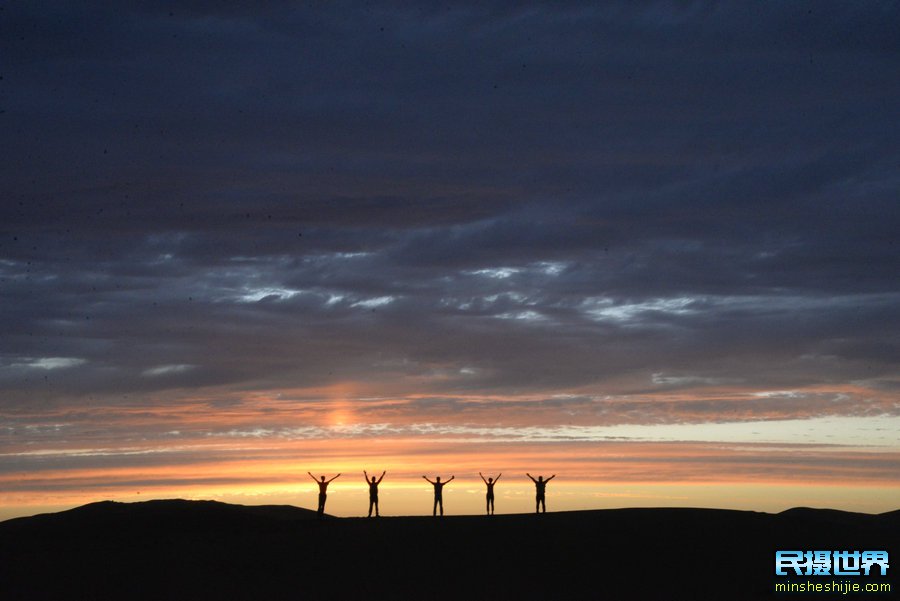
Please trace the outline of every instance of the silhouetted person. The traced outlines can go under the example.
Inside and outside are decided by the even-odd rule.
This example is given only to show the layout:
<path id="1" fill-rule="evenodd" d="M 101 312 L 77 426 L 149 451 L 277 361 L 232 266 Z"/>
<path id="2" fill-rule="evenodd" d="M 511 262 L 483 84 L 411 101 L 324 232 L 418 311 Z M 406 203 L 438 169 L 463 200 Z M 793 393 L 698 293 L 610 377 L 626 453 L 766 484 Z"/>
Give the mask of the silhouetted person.
<path id="1" fill-rule="evenodd" d="M 555 477 L 555 474 L 545 480 L 544 481 L 543 476 L 538 476 L 537 480 L 527 473 L 526 474 L 534 483 L 536 487 L 536 513 L 539 513 L 542 508 L 544 513 L 546 512 L 545 493 L 546 484 Z"/>
<path id="2" fill-rule="evenodd" d="M 376 476 L 372 476 L 370 481 L 365 469 L 364 471 L 364 477 L 369 486 L 369 504 L 368 517 L 372 517 L 372 510 L 374 506 L 376 517 L 379 517 L 378 500 L 378 487 L 387 471 L 383 471 L 381 477 L 376 480 Z"/>
<path id="3" fill-rule="evenodd" d="M 311 478 L 316 482 L 319 487 L 318 504 L 317 512 L 320 518 L 324 513 L 324 509 L 327 495 L 326 494 L 328 484 L 341 475 L 340 473 L 327 481 L 324 475 L 322 475 L 320 480 L 316 480 L 315 476 L 308 472 Z"/>
<path id="4" fill-rule="evenodd" d="M 447 484 L 455 478 L 455 476 L 451 476 L 449 480 L 442 482 L 440 476 L 436 476 L 436 481 L 433 482 L 423 475 L 422 477 L 431 484 L 434 486 L 434 499 L 433 516 L 437 514 L 438 507 L 440 507 L 440 515 L 443 516 L 442 492 L 443 486 Z"/>
<path id="5" fill-rule="evenodd" d="M 496 479 L 490 477 L 486 479 L 479 471 L 479 475 L 487 486 L 486 503 L 486 511 L 488 515 L 494 514 L 494 485 L 503 474 L 498 474 Z"/>

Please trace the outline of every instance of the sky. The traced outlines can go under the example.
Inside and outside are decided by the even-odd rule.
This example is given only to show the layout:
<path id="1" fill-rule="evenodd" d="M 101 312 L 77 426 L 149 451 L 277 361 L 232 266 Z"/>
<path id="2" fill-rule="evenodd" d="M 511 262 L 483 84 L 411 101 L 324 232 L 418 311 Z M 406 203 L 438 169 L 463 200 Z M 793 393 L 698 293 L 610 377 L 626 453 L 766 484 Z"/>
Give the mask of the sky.
<path id="1" fill-rule="evenodd" d="M 900 2 L 173 2 L 10 2 L 0 10 L 0 519 L 109 499 L 128 501 L 174 497 L 314 506 L 317 489 L 307 474 L 343 474 L 330 487 L 328 512 L 350 517 L 367 509 L 362 470 L 388 473 L 382 486 L 383 514 L 429 514 L 431 488 L 420 476 L 457 476 L 444 492 L 448 513 L 481 513 L 484 489 L 477 472 L 497 475 L 497 513 L 532 511 L 534 487 L 524 473 L 558 476 L 547 488 L 550 510 L 642 506 L 701 506 L 773 511 L 808 505 L 877 513 L 898 508 L 900 488 L 900 77 Z"/>

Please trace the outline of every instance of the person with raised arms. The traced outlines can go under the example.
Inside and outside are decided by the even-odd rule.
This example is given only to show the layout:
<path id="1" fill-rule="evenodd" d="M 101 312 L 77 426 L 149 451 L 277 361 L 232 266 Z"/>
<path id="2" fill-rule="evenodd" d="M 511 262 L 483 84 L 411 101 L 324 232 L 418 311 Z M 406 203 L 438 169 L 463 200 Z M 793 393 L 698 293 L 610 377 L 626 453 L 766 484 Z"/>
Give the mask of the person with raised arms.
<path id="1" fill-rule="evenodd" d="M 494 512 L 494 486 L 502 475 L 499 473 L 496 479 L 489 477 L 486 479 L 480 471 L 479 475 L 486 485 L 487 489 L 486 500 L 486 509 L 487 515 L 492 515 Z"/>
<path id="2" fill-rule="evenodd" d="M 448 481 L 441 482 L 441 476 L 436 476 L 436 481 L 432 481 L 423 475 L 422 477 L 434 487 L 434 499 L 433 516 L 437 515 L 438 506 L 440 506 L 440 515 L 443 516 L 442 490 L 444 486 L 454 479 L 456 477 L 452 475 Z"/>
<path id="3" fill-rule="evenodd" d="M 319 517 L 323 516 L 327 496 L 326 492 L 329 483 L 340 476 L 340 473 L 327 481 L 325 475 L 322 475 L 320 480 L 316 480 L 315 476 L 308 472 L 309 476 L 316 482 L 319 488 L 318 503 L 317 513 Z"/>
<path id="4" fill-rule="evenodd" d="M 376 476 L 372 476 L 371 480 L 364 469 L 364 477 L 369 486 L 369 504 L 368 517 L 372 517 L 372 509 L 375 508 L 375 516 L 379 518 L 378 495 L 378 487 L 387 472 L 383 471 L 381 477 L 376 480 Z"/>
<path id="5" fill-rule="evenodd" d="M 555 474 L 545 480 L 540 476 L 536 479 L 527 473 L 526 474 L 534 483 L 536 487 L 536 513 L 540 513 L 542 508 L 544 513 L 546 512 L 545 491 L 547 483 L 555 477 Z"/>

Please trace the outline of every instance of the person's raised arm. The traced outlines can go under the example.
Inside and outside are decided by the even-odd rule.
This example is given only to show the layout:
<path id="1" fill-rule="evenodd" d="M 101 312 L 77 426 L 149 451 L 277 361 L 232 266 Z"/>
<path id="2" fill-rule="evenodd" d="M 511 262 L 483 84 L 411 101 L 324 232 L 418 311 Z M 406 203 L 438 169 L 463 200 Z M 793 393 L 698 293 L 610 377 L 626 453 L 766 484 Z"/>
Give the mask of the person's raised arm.
<path id="1" fill-rule="evenodd" d="M 455 479 L 455 476 L 452 475 L 449 480 L 446 481 L 445 484 L 450 482 Z"/>
<path id="2" fill-rule="evenodd" d="M 386 469 L 382 474 L 377 481 L 377 484 L 380 484 L 384 477 L 386 473 Z"/>
<path id="3" fill-rule="evenodd" d="M 342 473 L 338 473 L 337 475 L 328 480 L 328 482 L 330 482 L 334 480 L 340 476 L 341 474 Z"/>
<path id="4" fill-rule="evenodd" d="M 318 482 L 318 480 L 310 473 L 312 472 L 307 472 L 308 474 L 313 480 Z"/>
<path id="5" fill-rule="evenodd" d="M 366 470 L 364 470 L 364 478 L 367 483 L 369 482 L 369 479 Z"/>
<path id="6" fill-rule="evenodd" d="M 494 479 L 494 483 L 495 483 L 499 480 L 502 475 L 502 473 L 501 473 Z"/>
<path id="7" fill-rule="evenodd" d="M 532 480 L 532 481 L 536 483 L 537 481 L 528 473 L 525 474 Z"/>
<path id="8" fill-rule="evenodd" d="M 487 481 L 481 472 L 479 472 L 479 475 L 484 482 L 486 485 L 487 483 Z"/>
<path id="9" fill-rule="evenodd" d="M 548 482 L 554 478 L 555 478 L 555 474 L 551 476 L 544 481 L 547 482 Z"/>
<path id="10" fill-rule="evenodd" d="M 433 485 L 435 483 L 431 481 L 431 480 L 426 477 L 428 476 L 423 475 L 422 477 L 431 484 Z"/>

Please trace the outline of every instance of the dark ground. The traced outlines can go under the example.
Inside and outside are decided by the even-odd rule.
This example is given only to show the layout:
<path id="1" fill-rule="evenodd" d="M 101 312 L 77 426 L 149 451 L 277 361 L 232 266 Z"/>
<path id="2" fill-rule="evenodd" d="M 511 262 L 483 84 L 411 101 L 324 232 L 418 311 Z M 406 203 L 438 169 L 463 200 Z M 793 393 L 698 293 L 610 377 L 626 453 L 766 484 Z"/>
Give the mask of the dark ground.
<path id="1" fill-rule="evenodd" d="M 877 515 L 797 508 L 778 514 L 706 509 L 621 509 L 527 515 L 316 519 L 313 511 L 287 506 L 245 507 L 206 501 L 174 500 L 127 504 L 100 502 L 64 512 L 0 522 L 0 599 L 108 600 L 301 599 L 610 599 L 709 600 L 797 598 L 773 593 L 775 549 L 888 550 L 894 563 L 900 558 L 900 511 Z M 799 598 L 850 599 L 855 596 L 818 594 Z M 891 567 L 886 577 L 858 580 L 898 582 Z M 870 599 L 900 598 L 895 593 L 858 597 Z"/>

